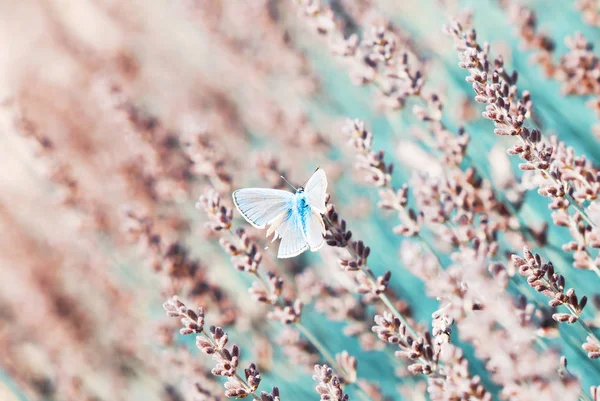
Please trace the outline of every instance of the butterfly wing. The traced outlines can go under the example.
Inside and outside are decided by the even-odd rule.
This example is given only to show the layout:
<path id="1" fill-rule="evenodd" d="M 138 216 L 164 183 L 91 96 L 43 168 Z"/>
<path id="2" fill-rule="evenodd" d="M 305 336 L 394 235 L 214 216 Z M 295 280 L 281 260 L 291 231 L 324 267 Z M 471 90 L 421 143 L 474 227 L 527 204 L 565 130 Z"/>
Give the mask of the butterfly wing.
<path id="1" fill-rule="evenodd" d="M 237 209 L 248 222 L 253 226 L 257 228 L 264 228 L 267 224 L 271 224 L 278 216 L 284 215 L 293 208 L 294 194 L 283 190 L 250 188 L 235 190 L 232 195 L 233 201 Z"/>
<path id="2" fill-rule="evenodd" d="M 312 252 L 319 250 L 324 244 L 325 242 L 323 235 L 325 234 L 325 228 L 323 220 L 319 212 L 315 210 L 311 210 L 310 214 L 306 217 L 304 227 L 305 229 L 304 234 L 307 242 Z"/>
<path id="3" fill-rule="evenodd" d="M 327 186 L 327 179 L 324 170 L 318 168 L 309 179 L 306 184 L 304 191 L 306 198 L 311 208 L 323 214 L 326 212 L 325 202 Z"/>
<path id="4" fill-rule="evenodd" d="M 267 233 L 267 237 L 273 232 L 275 233 L 273 241 L 280 237 L 281 239 L 278 251 L 278 258 L 290 258 L 300 254 L 309 248 L 302 224 L 300 216 L 295 210 L 290 209 L 287 213 L 278 217 L 272 224 Z"/>

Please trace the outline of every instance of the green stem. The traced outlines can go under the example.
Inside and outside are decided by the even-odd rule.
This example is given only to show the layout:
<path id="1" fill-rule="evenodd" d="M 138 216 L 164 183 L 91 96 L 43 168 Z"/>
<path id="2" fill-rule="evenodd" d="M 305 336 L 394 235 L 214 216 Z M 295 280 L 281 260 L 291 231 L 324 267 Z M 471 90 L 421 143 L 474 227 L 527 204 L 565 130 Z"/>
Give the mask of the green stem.
<path id="1" fill-rule="evenodd" d="M 415 330 L 393 304 L 389 298 L 385 293 L 381 293 L 383 294 L 379 294 L 379 297 L 393 315 L 400 320 L 403 325 L 407 328 L 413 337 L 418 338 L 419 336 Z"/>
<path id="2" fill-rule="evenodd" d="M 497 189 L 490 178 L 479 169 L 471 157 L 466 153 L 463 158 L 468 162 L 470 167 L 473 168 L 480 177 L 485 178 L 490 185 L 493 190 L 494 195 L 501 201 L 503 205 L 507 207 L 513 217 L 514 216 L 517 220 L 518 226 L 523 235 L 528 238 L 532 245 L 532 246 L 537 244 L 536 240 L 529 229 L 527 225 L 521 216 L 520 213 L 512 202 L 506 197 L 502 191 Z"/>
<path id="3" fill-rule="evenodd" d="M 548 349 L 548 344 L 545 343 L 541 338 L 542 337 L 536 336 L 535 340 L 538 345 L 542 351 L 544 351 Z"/>
<path id="4" fill-rule="evenodd" d="M 589 395 L 582 389 L 582 391 L 580 397 L 579 397 L 581 401 L 593 401 Z"/>
<path id="5" fill-rule="evenodd" d="M 570 304 L 566 303 L 564 305 L 569 311 L 572 315 L 577 317 L 577 322 L 592 339 L 596 342 L 600 344 L 600 340 L 598 338 L 591 329 L 585 322 L 581 317 L 581 313 L 577 311 Z M 548 286 L 556 291 L 560 291 L 556 287 L 549 282 L 547 278 L 543 278 L 543 282 Z"/>
<path id="6" fill-rule="evenodd" d="M 299 322 L 296 322 L 294 325 L 301 333 L 317 350 L 322 356 L 331 366 L 338 374 L 342 376 L 347 383 L 351 383 L 354 382 L 349 380 L 347 372 L 339 365 L 334 357 L 320 341 L 303 325 Z M 263 286 L 268 293 L 271 291 L 266 281 L 258 271 L 253 273 L 259 281 Z"/>
<path id="7" fill-rule="evenodd" d="M 298 330 L 307 338 L 331 366 L 336 372 L 342 376 L 347 384 L 356 384 L 357 392 L 358 396 L 364 401 L 372 401 L 368 395 L 362 387 L 354 380 L 351 381 L 348 376 L 348 373 L 339 365 L 335 359 L 329 352 L 326 348 L 305 326 L 298 322 L 295 325 Z"/>
<path id="8" fill-rule="evenodd" d="M 435 257 L 438 263 L 443 270 L 444 266 L 442 262 L 440 257 L 428 241 L 425 240 L 420 234 L 416 235 L 425 249 Z"/>
<path id="9" fill-rule="evenodd" d="M 594 230 L 598 230 L 598 228 L 596 224 L 590 218 L 585 211 L 573 197 L 567 192 L 566 194 L 565 192 L 565 198 L 570 202 L 568 203 L 576 209 L 576 210 L 584 219 Z"/>
<path id="10" fill-rule="evenodd" d="M 346 379 L 347 373 L 339 366 L 337 362 L 333 356 L 317 338 L 302 324 L 299 322 L 294 325 L 302 334 L 312 344 L 332 367 L 337 371 Z"/>
<path id="11" fill-rule="evenodd" d="M 256 271 L 253 273 L 254 275 L 268 293 L 272 292 L 267 282 L 258 271 Z"/>
<path id="12" fill-rule="evenodd" d="M 327 349 L 316 337 L 316 336 L 302 324 L 299 321 L 294 324 L 298 330 L 317 350 L 329 364 L 339 375 L 343 377 L 345 382 L 352 385 L 356 380 L 350 380 L 347 373 L 337 362 L 335 358 Z M 268 293 L 271 291 L 267 282 L 258 271 L 253 273 L 257 279 Z M 365 401 L 371 401 L 368 396 L 361 387 L 357 385 L 359 396 Z"/>
<path id="13" fill-rule="evenodd" d="M 587 332 L 590 337 L 595 340 L 596 343 L 600 344 L 600 340 L 598 338 L 593 332 L 589 326 L 585 322 L 580 316 L 577 321 L 582 328 Z"/>

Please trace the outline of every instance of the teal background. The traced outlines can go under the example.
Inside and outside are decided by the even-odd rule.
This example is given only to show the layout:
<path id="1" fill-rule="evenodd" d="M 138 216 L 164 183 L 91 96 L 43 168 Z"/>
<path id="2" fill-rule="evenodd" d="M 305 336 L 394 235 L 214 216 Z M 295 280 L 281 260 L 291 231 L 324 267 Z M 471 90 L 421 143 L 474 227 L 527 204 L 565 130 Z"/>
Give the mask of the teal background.
<path id="1" fill-rule="evenodd" d="M 544 77 L 539 66 L 528 63 L 531 52 L 523 50 L 504 12 L 495 1 L 460 1 L 461 6 L 471 7 L 474 15 L 473 24 L 477 31 L 479 40 L 492 42 L 492 53 L 497 54 L 494 45 L 501 43 L 511 51 L 506 66 L 519 72 L 519 89 L 531 91 L 535 110 L 545 134 L 554 133 L 580 154 L 585 154 L 596 163 L 600 163 L 600 147 L 590 128 L 598 122 L 593 111 L 584 105 L 588 98 L 562 96 L 559 83 Z M 398 138 L 410 139 L 408 127 L 420 123 L 410 114 L 414 101 L 409 101 L 405 109 L 389 115 L 378 114 L 373 108 L 374 87 L 353 87 L 346 70 L 329 52 L 325 44 L 317 47 L 306 31 L 293 31 L 292 40 L 307 53 L 311 67 L 321 79 L 322 90 L 306 100 L 304 107 L 316 127 L 324 128 L 326 120 L 334 118 L 358 118 L 364 120 L 375 136 L 374 149 L 387 149 L 387 161 L 394 161 Z M 424 58 L 433 60 L 436 67 L 425 75 L 426 87 L 442 86 L 446 95 L 445 122 L 452 130 L 459 126 L 453 109 L 464 94 L 472 98 L 472 90 L 465 80 L 466 72 L 457 66 L 458 58 L 451 39 L 442 33 L 442 25 L 448 22 L 446 11 L 433 0 L 422 0 L 418 6 L 396 7 L 393 1 L 380 3 L 381 14 L 412 35 Z M 416 319 L 424 325 L 431 321 L 431 313 L 437 309 L 437 302 L 425 296 L 423 283 L 403 267 L 397 252 L 403 239 L 391 233 L 396 221 L 374 208 L 370 217 L 348 221 L 352 231 L 372 247 L 369 265 L 377 275 L 391 269 L 393 275 L 391 285 L 397 293 L 411 304 Z M 329 322 L 308 304 L 303 315 L 305 324 L 321 339 L 333 354 L 346 350 L 359 359 L 358 376 L 381 384 L 385 395 L 394 400 L 402 400 L 397 385 L 414 385 L 421 377 L 399 379 L 393 374 L 397 363 L 389 346 L 384 352 L 363 352 L 354 338 L 342 335 L 343 322 Z M 599 45 L 600 29 L 585 25 L 571 0 L 528 1 L 537 14 L 540 28 L 551 36 L 557 43 L 556 56 L 565 53 L 564 37 L 580 31 L 595 45 Z M 572 255 L 560 251 L 560 246 L 571 238 L 567 230 L 549 224 L 549 246 L 535 250 L 546 259 L 551 259 L 559 271 L 567 277 L 567 285 L 577 289 L 577 293 L 591 295 L 598 292 L 600 280 L 593 272 L 576 270 L 571 267 Z M 310 373 L 290 364 L 280 352 L 276 350 L 274 370 L 264 374 L 261 389 L 266 390 L 275 385 L 280 387 L 281 400 L 318 400 Z M 550 345 L 558 348 L 568 357 L 570 370 L 582 379 L 582 387 L 587 390 L 592 385 L 600 385 L 600 362 L 589 360 L 580 347 L 586 336 L 578 326 L 568 327 L 561 325 L 562 339 L 550 340 Z M 509 147 L 510 139 L 495 137 L 491 121 L 479 118 L 464 125 L 471 138 L 468 154 L 488 179 L 494 166 L 489 164 L 488 153 L 498 142 Z M 376 205 L 377 191 L 367 187 L 353 184 L 350 177 L 344 177 L 337 186 L 335 196 L 340 203 L 350 206 L 357 197 L 369 197 Z M 530 190 L 520 216 L 526 221 L 551 222 L 548 200 Z M 474 357 L 472 347 L 459 341 L 460 333 L 454 333 L 453 340 L 464 349 L 470 360 L 471 372 L 482 377 L 487 388 L 497 393 L 498 387 L 491 382 L 482 362 Z M 245 350 L 244 356 L 251 356 L 252 342 L 241 332 L 231 332 L 229 336 Z M 394 185 L 399 186 L 409 180 L 411 174 L 398 166 L 394 173 Z M 6 383 L 18 400 L 27 400 L 9 378 L 0 370 L 0 380 Z M 320 263 L 318 256 L 305 254 L 299 259 L 303 263 Z M 263 330 L 276 333 L 281 327 L 273 321 Z M 353 386 L 347 388 L 351 399 L 357 399 Z M 159 305 L 153 305 L 157 317 L 163 315 Z M 585 316 L 592 317 L 593 305 L 588 305 Z M 518 174 L 517 160 L 513 158 L 513 170 Z M 529 292 L 539 303 L 546 300 Z M 341 152 L 334 152 L 332 158 L 343 157 Z M 223 266 L 228 264 L 227 257 L 223 255 Z M 309 165 L 311 155 L 304 155 Z M 123 273 L 130 274 L 126 265 Z M 195 348 L 191 339 L 188 347 Z M 268 146 L 258 142 L 256 146 Z"/>
<path id="2" fill-rule="evenodd" d="M 565 96 L 561 94 L 559 83 L 544 76 L 541 67 L 528 62 L 532 52 L 523 49 L 516 34 L 516 28 L 509 23 L 505 13 L 495 1 L 460 1 L 473 10 L 473 24 L 480 42 L 491 42 L 493 56 L 507 47 L 511 54 L 505 58 L 506 66 L 519 72 L 518 88 L 531 91 L 535 111 L 545 135 L 554 134 L 595 163 L 600 162 L 600 147 L 590 128 L 598 122 L 594 112 L 584 104 L 590 97 Z M 381 115 L 373 110 L 372 103 L 375 87 L 353 87 L 346 70 L 321 48 L 305 47 L 322 79 L 323 93 L 308 106 L 317 125 L 322 113 L 362 119 L 375 135 L 374 149 L 387 149 L 387 161 L 394 161 L 397 137 L 409 139 L 408 127 L 418 123 L 410 111 L 415 101 L 409 101 L 405 109 L 388 115 Z M 437 68 L 425 75 L 427 88 L 432 82 L 445 88 L 445 122 L 451 130 L 461 123 L 447 116 L 455 116 L 453 108 L 464 95 L 473 97 L 472 89 L 464 79 L 468 73 L 457 66 L 458 58 L 451 39 L 443 34 L 441 27 L 448 22 L 446 12 L 433 1 L 423 1 L 411 11 L 404 7 L 382 6 L 381 12 L 403 30 L 410 32 L 425 57 L 436 61 Z M 432 312 L 436 310 L 437 302 L 425 297 L 423 283 L 402 266 L 397 253 L 402 238 L 393 235 L 391 230 L 396 220 L 375 209 L 369 219 L 351 222 L 352 229 L 374 249 L 368 263 L 377 275 L 389 269 L 393 272 L 392 285 L 413 307 L 416 319 L 422 322 L 430 321 Z M 549 245 L 535 250 L 546 260 L 550 259 L 566 278 L 568 286 L 576 288 L 578 294 L 593 294 L 598 292 L 600 280 L 593 272 L 577 270 L 571 267 L 572 255 L 560 251 L 561 244 L 568 242 L 571 237 L 567 230 L 552 225 L 547 199 L 530 190 L 520 214 L 525 221 L 549 222 Z M 555 59 L 567 51 L 563 38 L 579 31 L 597 47 L 600 30 L 584 24 L 571 0 L 526 2 L 537 13 L 539 29 L 556 41 Z M 336 352 L 346 349 L 359 359 L 359 376 L 382 383 L 386 396 L 400 400 L 396 385 L 410 385 L 421 378 L 400 380 L 393 376 L 394 365 L 383 353 L 362 353 L 355 340 L 329 334 L 328 348 Z M 578 326 L 560 325 L 562 339 L 549 340 L 550 346 L 558 348 L 568 358 L 570 371 L 582 378 L 582 387 L 587 392 L 590 386 L 600 384 L 600 364 L 587 358 L 581 346 L 586 334 Z M 471 138 L 467 153 L 487 179 L 494 166 L 489 164 L 488 153 L 498 143 L 510 146 L 511 141 L 493 135 L 493 122 L 479 118 L 464 125 Z M 453 340 L 460 344 L 469 356 L 472 373 L 482 376 L 488 389 L 499 391 L 498 387 L 491 383 L 481 361 L 474 358 L 471 345 L 459 342 L 459 333 L 454 333 Z M 358 195 L 369 196 L 376 205 L 378 191 L 353 185 L 339 185 L 338 201 L 349 201 Z M 398 186 L 409 180 L 411 174 L 397 165 L 394 174 L 394 184 Z M 324 328 L 320 322 L 313 322 L 312 327 L 322 338 L 333 331 L 331 322 Z M 542 304 L 546 300 L 530 291 L 529 295 Z M 520 174 L 516 166 L 518 159 L 512 156 L 513 171 Z M 589 305 L 584 316 L 590 317 L 594 311 Z M 479 112 L 483 111 L 483 105 L 476 105 Z M 357 399 L 350 388 L 350 397 Z"/>

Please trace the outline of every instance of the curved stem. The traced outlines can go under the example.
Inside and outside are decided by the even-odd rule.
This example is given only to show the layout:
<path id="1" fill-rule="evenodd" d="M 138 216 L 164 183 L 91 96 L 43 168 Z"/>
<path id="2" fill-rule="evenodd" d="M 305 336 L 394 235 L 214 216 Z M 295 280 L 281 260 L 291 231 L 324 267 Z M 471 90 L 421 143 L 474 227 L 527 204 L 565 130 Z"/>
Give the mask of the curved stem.
<path id="1" fill-rule="evenodd" d="M 404 317 L 393 304 L 389 298 L 385 293 L 381 293 L 383 294 L 379 294 L 379 297 L 393 315 L 400 320 L 403 325 L 407 327 L 408 331 L 414 336 L 412 337 L 418 338 L 419 336 L 415 329 L 414 329 Z"/>
<path id="2" fill-rule="evenodd" d="M 425 249 L 435 257 L 438 263 L 442 269 L 444 269 L 444 265 L 442 262 L 440 257 L 436 251 L 431 244 L 422 237 L 420 233 L 416 235 Z"/>
<path id="3" fill-rule="evenodd" d="M 303 325 L 299 321 L 293 324 L 300 332 L 317 350 L 322 356 L 332 367 L 336 372 L 343 377 L 346 382 L 350 383 L 354 382 L 348 379 L 348 375 L 340 365 L 339 365 L 334 357 L 320 341 Z M 258 271 L 253 273 L 264 288 L 269 294 L 271 291 L 266 281 Z M 280 303 L 280 299 L 278 298 L 276 303 Z"/>
<path id="4" fill-rule="evenodd" d="M 582 392 L 579 398 L 582 401 L 593 401 L 587 393 L 582 389 Z"/>
<path id="5" fill-rule="evenodd" d="M 317 350 L 322 356 L 340 376 L 342 376 L 345 382 L 349 384 L 355 383 L 355 380 L 350 380 L 347 373 L 337 362 L 335 358 L 327 349 L 316 337 L 311 331 L 299 322 L 294 323 L 294 325 L 298 330 Z M 272 292 L 267 282 L 258 270 L 252 273 L 262 285 L 267 293 Z M 361 387 L 357 385 L 359 396 L 365 401 L 371 401 L 368 396 Z M 277 298 L 276 304 L 281 304 L 281 299 Z"/>
<path id="6" fill-rule="evenodd" d="M 594 230 L 598 230 L 598 227 L 595 222 L 592 221 L 585 211 L 573 197 L 567 192 L 564 197 L 569 201 L 569 203 L 583 218 Z"/>
<path id="7" fill-rule="evenodd" d="M 580 325 L 595 341 L 596 342 L 600 344 L 600 340 L 593 332 L 589 326 L 585 322 L 582 318 L 579 318 L 577 321 Z"/>
<path id="8" fill-rule="evenodd" d="M 473 168 L 479 176 L 485 178 L 490 185 L 493 191 L 494 195 L 501 201 L 503 205 L 507 207 L 510 212 L 517 220 L 518 227 L 520 232 L 522 232 L 524 236 L 528 238 L 532 245 L 532 246 L 538 244 L 537 240 L 536 240 L 519 212 L 513 202 L 508 199 L 501 190 L 497 189 L 491 179 L 479 169 L 472 158 L 467 154 L 465 154 L 463 159 L 469 162 L 471 168 Z"/>
<path id="9" fill-rule="evenodd" d="M 569 311 L 572 315 L 577 317 L 577 323 L 585 330 L 588 335 L 598 343 L 600 343 L 599 339 L 587 324 L 581 317 L 581 313 L 576 311 L 570 304 L 566 303 L 564 305 Z M 556 287 L 545 278 L 543 278 L 543 282 L 551 288 L 556 291 L 560 291 Z"/>
<path id="10" fill-rule="evenodd" d="M 347 383 L 352 383 L 354 382 L 349 380 L 347 372 L 338 364 L 335 358 L 317 338 L 313 334 L 310 330 L 309 330 L 302 324 L 299 322 L 294 325 L 302 334 L 319 352 L 323 357 L 332 367 L 336 371 L 342 376 Z"/>
<path id="11" fill-rule="evenodd" d="M 256 271 L 252 273 L 254 274 L 254 275 L 268 293 L 272 292 L 267 282 L 258 271 Z"/>
<path id="12" fill-rule="evenodd" d="M 335 371 L 339 373 L 343 377 L 345 382 L 349 384 L 356 384 L 357 392 L 358 396 L 364 401 L 371 401 L 369 396 L 359 383 L 356 382 L 356 380 L 350 380 L 346 371 L 338 364 L 336 360 L 321 342 L 314 336 L 312 332 L 305 327 L 305 326 L 298 322 L 299 323 L 295 323 L 296 328 L 301 332 L 303 336 L 307 338 L 309 342 L 313 344 L 325 359 L 332 367 Z"/>
<path id="13" fill-rule="evenodd" d="M 397 309 L 393 304 L 389 298 L 385 293 L 378 294 L 378 296 L 386 306 L 392 314 L 400 320 L 402 324 L 406 326 L 410 333 L 415 337 L 419 337 L 416 331 L 409 323 L 405 318 Z M 370 282 L 373 286 L 376 282 L 376 279 L 372 271 L 364 266 L 360 266 L 360 270 L 366 275 Z M 350 246 L 346 244 L 345 249 L 354 257 L 359 257 Z M 334 227 L 333 223 L 324 215 L 324 220 L 329 227 Z"/>

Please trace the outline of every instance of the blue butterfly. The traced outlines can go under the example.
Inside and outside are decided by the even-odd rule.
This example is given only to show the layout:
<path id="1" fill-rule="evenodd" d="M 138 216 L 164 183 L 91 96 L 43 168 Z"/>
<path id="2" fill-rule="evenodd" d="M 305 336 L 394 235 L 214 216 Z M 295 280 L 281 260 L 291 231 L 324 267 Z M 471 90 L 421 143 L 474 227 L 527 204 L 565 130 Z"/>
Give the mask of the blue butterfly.
<path id="1" fill-rule="evenodd" d="M 237 209 L 253 227 L 264 229 L 268 224 L 267 237 L 274 233 L 273 241 L 281 237 L 277 258 L 290 258 L 298 255 L 309 249 L 314 252 L 320 249 L 324 244 L 325 226 L 321 215 L 326 211 L 325 203 L 327 184 L 325 172 L 319 167 L 308 180 L 305 186 L 297 188 L 295 194 L 284 190 L 253 188 L 240 189 L 233 192 L 233 201 Z"/>

